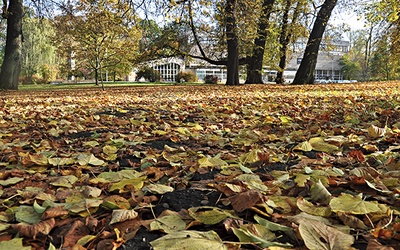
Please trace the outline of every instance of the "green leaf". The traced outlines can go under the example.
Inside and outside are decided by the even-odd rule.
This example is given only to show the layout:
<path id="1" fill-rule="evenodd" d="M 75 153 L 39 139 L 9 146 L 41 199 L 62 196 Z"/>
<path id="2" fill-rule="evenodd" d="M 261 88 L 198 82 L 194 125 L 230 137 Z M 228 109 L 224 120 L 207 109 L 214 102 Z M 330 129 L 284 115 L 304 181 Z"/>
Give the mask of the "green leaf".
<path id="1" fill-rule="evenodd" d="M 19 222 L 23 222 L 31 224 L 39 223 L 37 222 L 41 221 L 41 215 L 35 211 L 34 207 L 30 206 L 21 206 L 19 207 L 18 207 L 15 213 L 15 219 Z"/>
<path id="2" fill-rule="evenodd" d="M 86 235 L 84 236 L 77 241 L 76 244 L 83 246 L 95 239 L 98 237 L 94 235 Z"/>
<path id="3" fill-rule="evenodd" d="M 216 156 L 211 158 L 212 157 L 208 157 L 210 156 L 204 157 L 198 160 L 200 167 L 217 167 L 226 166 L 229 164 L 223 160 L 219 158 L 219 155 Z"/>
<path id="4" fill-rule="evenodd" d="M 183 231 L 173 232 L 155 240 L 150 243 L 154 250 L 179 249 L 204 250 L 226 250 L 228 249 L 222 242 L 218 234 L 213 231 L 202 232 L 185 230 Z"/>
<path id="5" fill-rule="evenodd" d="M 304 142 L 303 142 L 294 147 L 293 150 L 297 150 L 307 152 L 312 151 L 313 149 L 312 144 L 311 146 L 310 142 L 306 141 Z"/>
<path id="6" fill-rule="evenodd" d="M 11 178 L 10 178 L 6 180 L 0 180 L 0 185 L 5 186 L 13 185 L 18 183 L 24 180 L 24 178 L 17 177 L 13 177 Z"/>
<path id="7" fill-rule="evenodd" d="M 24 247 L 22 243 L 23 238 L 16 238 L 6 241 L 1 241 L 0 244 L 0 249 L 10 249 L 27 250 L 31 250 L 31 248 L 30 246 Z"/>
<path id="8" fill-rule="evenodd" d="M 234 217 L 230 212 L 214 207 L 202 206 L 204 207 L 199 207 L 189 208 L 188 210 L 191 217 L 201 222 L 206 225 L 213 225 L 218 223 L 229 217 Z"/>
<path id="9" fill-rule="evenodd" d="M 49 246 L 47 250 L 57 250 L 57 248 L 51 243 L 49 243 Z"/>
<path id="10" fill-rule="evenodd" d="M 74 185 L 78 179 L 76 176 L 70 175 L 66 175 L 68 176 L 63 176 L 59 177 L 56 181 L 52 182 L 51 185 L 61 187 L 71 188 L 73 187 L 73 183 Z"/>
<path id="11" fill-rule="evenodd" d="M 243 154 L 239 157 L 239 161 L 243 164 L 249 163 L 253 163 L 259 161 L 260 159 L 258 155 L 258 154 L 262 152 L 262 151 L 258 149 L 254 149 L 249 152 L 244 154 Z"/>
<path id="12" fill-rule="evenodd" d="M 173 232 L 185 230 L 186 226 L 186 224 L 180 216 L 176 214 L 171 214 L 173 215 L 167 215 L 160 218 L 158 218 L 152 222 L 151 222 L 150 226 L 150 230 L 152 231 L 156 230 L 160 230 L 166 233 L 171 233 Z"/>
<path id="13" fill-rule="evenodd" d="M 315 151 L 325 152 L 328 153 L 332 153 L 339 150 L 339 149 L 337 146 L 327 143 L 321 137 L 317 137 L 315 138 L 311 138 L 309 141 L 310 144 Z"/>
<path id="14" fill-rule="evenodd" d="M 77 157 L 77 158 L 79 165 L 83 166 L 87 165 L 100 166 L 104 164 L 105 163 L 104 161 L 97 158 L 92 154 L 79 154 Z"/>
<path id="15" fill-rule="evenodd" d="M 287 247 L 291 247 L 291 244 L 287 243 L 285 244 L 277 242 L 273 242 L 276 238 L 275 234 L 270 231 L 265 227 L 261 225 L 257 224 L 247 224 L 242 226 L 238 229 L 233 227 L 233 231 L 235 235 L 239 238 L 240 242 L 253 242 L 263 248 L 267 248 L 272 246 Z"/>
<path id="16" fill-rule="evenodd" d="M 34 210 L 38 213 L 41 214 L 48 208 L 39 205 L 35 199 L 33 206 Z"/>
<path id="17" fill-rule="evenodd" d="M 296 237 L 294 232 L 292 228 L 275 223 L 262 218 L 257 215 L 255 215 L 254 218 L 259 224 L 265 227 L 271 231 L 276 232 L 274 231 L 279 231 L 283 232 L 291 238 L 291 239 L 296 240 Z"/>
<path id="18" fill-rule="evenodd" d="M 333 212 L 341 212 L 353 214 L 365 214 L 382 211 L 379 207 L 377 202 L 373 202 L 365 201 L 359 196 L 353 196 L 349 194 L 344 193 L 340 196 L 332 199 L 329 204 Z"/>
<path id="19" fill-rule="evenodd" d="M 129 209 L 131 206 L 128 200 L 118 195 L 113 195 L 106 197 L 103 201 L 102 206 L 103 206 L 109 209 Z"/>
<path id="20" fill-rule="evenodd" d="M 328 204 L 330 201 L 332 196 L 326 188 L 322 183 L 320 179 L 317 183 L 313 184 L 310 190 L 311 194 L 311 199 L 314 201 L 320 201 L 326 203 L 324 204 Z"/>
<path id="21" fill-rule="evenodd" d="M 297 199 L 297 205 L 300 210 L 309 214 L 315 215 L 317 216 L 328 217 L 330 216 L 332 212 L 330 208 L 328 207 L 318 207 L 314 205 L 306 200 L 302 198 L 298 198 L 300 199 Z"/>
<path id="22" fill-rule="evenodd" d="M 103 153 L 107 155 L 110 155 L 115 154 L 118 150 L 119 149 L 115 146 L 109 145 L 107 145 L 103 147 Z"/>
<path id="23" fill-rule="evenodd" d="M 84 142 L 83 145 L 83 146 L 88 147 L 95 147 L 100 145 L 98 141 L 86 141 L 88 142 Z"/>
<path id="24" fill-rule="evenodd" d="M 71 165 L 75 163 L 75 160 L 71 158 L 65 158 L 53 157 L 55 158 L 50 158 L 48 159 L 48 163 L 53 166 L 60 166 Z"/>
<path id="25" fill-rule="evenodd" d="M 139 190 L 143 187 L 144 183 L 144 181 L 146 178 L 146 176 L 141 176 L 143 177 L 129 179 L 125 179 L 115 183 L 110 187 L 110 190 L 111 192 L 117 190 L 121 193 L 127 191 L 125 188 L 127 185 L 133 186 L 135 189 L 135 190 Z"/>
<path id="26" fill-rule="evenodd" d="M 83 199 L 79 202 L 75 203 L 70 206 L 68 210 L 72 213 L 79 214 L 84 217 L 90 215 L 85 213 L 89 211 L 87 210 L 93 210 L 95 211 L 103 202 L 102 200 L 92 199 Z"/>
<path id="27" fill-rule="evenodd" d="M 295 180 L 294 180 L 296 184 L 300 187 L 305 187 L 305 185 L 310 178 L 311 178 L 310 175 L 307 175 L 299 173 L 297 174 L 296 175 Z"/>
<path id="28" fill-rule="evenodd" d="M 299 232 L 304 242 L 308 249 L 315 250 L 319 250 L 350 249 L 354 242 L 354 237 L 350 235 L 344 233 L 319 221 L 311 220 L 305 220 L 299 223 Z"/>

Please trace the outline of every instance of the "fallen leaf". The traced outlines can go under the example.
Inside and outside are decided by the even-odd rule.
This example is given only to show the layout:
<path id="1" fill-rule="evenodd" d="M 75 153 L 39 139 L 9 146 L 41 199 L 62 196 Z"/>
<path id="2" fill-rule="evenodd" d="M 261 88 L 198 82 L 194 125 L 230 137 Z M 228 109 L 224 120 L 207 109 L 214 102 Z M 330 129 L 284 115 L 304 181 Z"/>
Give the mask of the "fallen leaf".
<path id="1" fill-rule="evenodd" d="M 154 231 L 155 230 L 160 230 L 166 233 L 171 233 L 184 230 L 186 229 L 186 222 L 177 214 L 172 214 L 170 215 L 166 215 L 158 218 L 151 222 L 150 226 L 150 230 Z"/>
<path id="2" fill-rule="evenodd" d="M 332 153 L 339 150 L 340 149 L 336 146 L 328 143 L 324 141 L 324 139 L 320 137 L 314 137 L 316 138 L 311 138 L 309 141 L 310 144 L 315 151 L 325 152 L 328 153 Z"/>
<path id="3" fill-rule="evenodd" d="M 78 163 L 82 166 L 88 165 L 99 166 L 103 165 L 105 162 L 102 160 L 97 158 L 92 154 L 79 154 L 77 157 Z"/>
<path id="4" fill-rule="evenodd" d="M 177 249 L 191 249 L 195 246 L 196 250 L 211 250 L 209 249 L 218 250 L 226 250 L 228 249 L 222 242 L 218 234 L 213 231 L 202 232 L 194 231 L 189 231 L 180 231 L 171 233 L 161 237 L 151 242 L 150 243 L 154 250 Z"/>
<path id="5" fill-rule="evenodd" d="M 300 222 L 299 227 L 299 232 L 304 242 L 308 249 L 317 250 L 337 250 L 350 249 L 354 242 L 354 237 L 350 235 L 345 234 L 334 228 L 326 225 L 319 221 L 309 220 Z"/>
<path id="6" fill-rule="evenodd" d="M 314 205 L 306 200 L 302 198 L 298 198 L 297 201 L 297 205 L 300 210 L 309 214 L 319 216 L 325 217 L 329 217 L 330 216 L 332 212 L 330 208 L 328 207 L 318 207 Z"/>
<path id="7" fill-rule="evenodd" d="M 110 223 L 110 224 L 114 224 L 119 222 L 123 222 L 129 220 L 135 219 L 138 215 L 138 214 L 136 211 L 132 210 L 118 209 L 114 209 L 112 213 L 112 217 Z"/>
<path id="8" fill-rule="evenodd" d="M 0 241 L 0 249 L 10 249 L 27 250 L 31 250 L 31 247 L 29 246 L 23 246 L 22 238 L 15 238 L 8 241 Z"/>
<path id="9" fill-rule="evenodd" d="M 55 225 L 55 221 L 53 217 L 50 219 L 38 222 L 37 223 L 32 225 L 24 223 L 20 223 L 18 224 L 12 225 L 13 228 L 18 231 L 21 236 L 26 236 L 34 239 L 39 235 L 48 235 Z"/>
<path id="10" fill-rule="evenodd" d="M 235 217 L 229 211 L 225 211 L 225 210 L 213 207 L 204 206 L 202 207 L 197 207 L 189 208 L 188 210 L 191 217 L 201 222 L 206 225 L 213 225 L 218 223 L 229 217 Z"/>
<path id="11" fill-rule="evenodd" d="M 231 196 L 229 199 L 231 202 L 232 206 L 236 212 L 241 212 L 247 209 L 252 207 L 257 204 L 262 202 L 262 197 L 261 193 L 257 190 L 248 190 L 248 191 Z"/>
<path id="12" fill-rule="evenodd" d="M 329 204 L 333 212 L 341 212 L 353 214 L 365 214 L 382 211 L 379 207 L 377 202 L 373 202 L 365 201 L 359 196 L 353 196 L 349 194 L 344 193 L 340 196 L 332 199 Z"/>

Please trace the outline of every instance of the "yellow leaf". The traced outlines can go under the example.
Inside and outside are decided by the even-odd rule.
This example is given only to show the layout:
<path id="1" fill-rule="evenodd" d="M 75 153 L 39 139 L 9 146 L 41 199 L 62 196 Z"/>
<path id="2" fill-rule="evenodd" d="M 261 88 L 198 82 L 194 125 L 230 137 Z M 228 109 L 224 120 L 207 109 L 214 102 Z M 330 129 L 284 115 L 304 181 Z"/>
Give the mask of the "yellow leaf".
<path id="1" fill-rule="evenodd" d="M 328 226 L 323 223 L 319 221 L 313 220 L 304 220 L 300 222 L 299 228 L 299 232 L 304 242 L 308 249 L 328 250 L 333 249 L 351 249 L 351 247 L 354 242 L 354 237 L 348 234 L 342 233 L 338 229 Z"/>
<path id="2" fill-rule="evenodd" d="M 333 212 L 341 212 L 353 214 L 365 214 L 382 211 L 379 207 L 377 202 L 373 202 L 365 201 L 359 196 L 353 196 L 349 194 L 344 193 L 340 196 L 332 199 L 329 204 Z"/>
<path id="3" fill-rule="evenodd" d="M 340 149 L 336 146 L 328 143 L 323 140 L 323 138 L 319 137 L 315 137 L 317 138 L 311 138 L 309 141 L 310 144 L 315 151 L 325 152 L 328 153 L 332 153 L 339 150 Z"/>
<path id="4" fill-rule="evenodd" d="M 330 208 L 328 207 L 318 207 L 314 205 L 306 200 L 302 198 L 298 198 L 300 199 L 297 199 L 297 205 L 300 210 L 309 214 L 319 216 L 326 217 L 330 216 L 332 212 Z"/>
<path id="5" fill-rule="evenodd" d="M 371 125 L 368 129 L 368 136 L 370 136 L 372 138 L 377 138 L 382 137 L 386 134 L 387 130 L 385 126 L 385 128 L 380 128 L 374 125 Z"/>
<path id="6" fill-rule="evenodd" d="M 137 218 L 138 214 L 137 212 L 133 210 L 117 209 L 112 211 L 112 218 L 110 222 L 110 224 L 114 224 L 119 222 L 123 222 L 129 220 L 131 220 Z"/>
<path id="7" fill-rule="evenodd" d="M 228 249 L 223 243 L 218 234 L 213 231 L 203 232 L 184 230 L 182 231 L 174 232 L 166 235 L 151 242 L 150 243 L 154 250 L 177 249 L 182 249 L 213 250 L 226 250 Z"/>
<path id="8" fill-rule="evenodd" d="M 160 230 L 166 233 L 170 233 L 178 231 L 181 231 L 186 229 L 186 225 L 185 221 L 178 215 L 176 214 L 172 214 L 170 215 L 166 215 L 156 219 L 150 224 L 150 230 L 152 231 L 156 230 Z"/>

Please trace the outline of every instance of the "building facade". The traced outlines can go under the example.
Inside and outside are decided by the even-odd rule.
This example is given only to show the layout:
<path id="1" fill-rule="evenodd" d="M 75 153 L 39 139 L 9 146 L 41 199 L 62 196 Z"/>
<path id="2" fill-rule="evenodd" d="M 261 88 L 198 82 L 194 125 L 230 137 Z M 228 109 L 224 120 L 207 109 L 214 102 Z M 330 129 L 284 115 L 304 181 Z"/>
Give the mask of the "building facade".
<path id="1" fill-rule="evenodd" d="M 331 42 L 329 45 L 322 43 L 318 55 L 317 62 L 315 70 L 315 81 L 327 80 L 332 81 L 343 80 L 343 74 L 342 65 L 340 64 L 342 56 L 349 52 L 350 42 L 346 41 L 339 41 L 335 42 Z M 297 42 L 293 44 L 293 52 L 288 63 L 284 74 L 285 78 L 288 83 L 292 82 L 299 67 L 302 61 L 302 59 L 306 45 L 306 42 Z"/>
<path id="2" fill-rule="evenodd" d="M 197 75 L 199 82 L 203 81 L 206 75 L 218 76 L 220 82 L 226 81 L 226 75 L 227 71 L 225 66 L 221 66 L 213 65 L 198 59 L 195 59 L 188 61 L 175 57 L 164 58 L 147 62 L 143 64 L 151 67 L 159 72 L 161 76 L 161 80 L 167 82 L 176 82 L 176 76 L 181 71 L 191 71 Z M 343 75 L 342 66 L 340 63 L 342 56 L 348 52 L 350 44 L 348 41 L 339 41 L 328 44 L 321 44 L 320 50 L 318 56 L 315 72 L 315 77 L 316 81 L 327 80 L 332 81 L 343 80 Z M 290 83 L 292 82 L 301 63 L 304 52 L 306 46 L 306 42 L 295 42 L 293 46 L 291 55 L 284 73 L 286 83 Z M 274 82 L 277 71 L 264 68 L 264 76 L 263 78 L 265 82 Z M 131 82 L 135 80 L 136 75 L 134 70 L 127 80 Z M 244 72 L 240 72 L 240 79 L 243 83 L 246 77 Z"/>

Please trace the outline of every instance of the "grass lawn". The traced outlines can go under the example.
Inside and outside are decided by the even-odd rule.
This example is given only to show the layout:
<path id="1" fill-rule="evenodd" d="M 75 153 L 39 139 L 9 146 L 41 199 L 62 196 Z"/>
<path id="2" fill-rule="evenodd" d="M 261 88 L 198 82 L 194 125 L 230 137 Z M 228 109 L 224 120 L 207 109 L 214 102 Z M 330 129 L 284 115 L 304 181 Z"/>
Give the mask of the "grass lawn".
<path id="1" fill-rule="evenodd" d="M 21 85 L 19 86 L 19 90 L 41 90 L 62 89 L 83 88 L 101 88 L 101 82 L 97 87 L 94 82 L 92 83 L 66 83 L 44 84 L 27 84 Z M 113 87 L 130 86 L 155 86 L 160 85 L 164 86 L 173 85 L 177 83 L 164 83 L 159 82 L 155 83 L 145 82 L 104 82 L 104 86 L 107 88 Z"/>
<path id="2" fill-rule="evenodd" d="M 130 83 L 106 84 L 107 92 L 87 84 L 64 84 L 21 86 L 21 91 L 1 91 L 0 108 L 0 248 L 19 249 L 29 245 L 34 249 L 76 248 L 91 249 L 124 246 L 128 249 L 150 249 L 181 249 L 195 245 L 204 249 L 263 249 L 274 246 L 278 249 L 395 249 L 400 243 L 400 82 L 379 83 L 335 84 L 295 86 L 261 85 L 221 86 L 211 85 L 153 85 Z"/>

